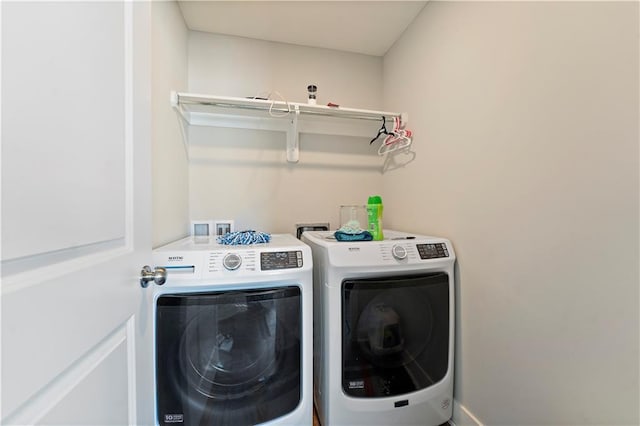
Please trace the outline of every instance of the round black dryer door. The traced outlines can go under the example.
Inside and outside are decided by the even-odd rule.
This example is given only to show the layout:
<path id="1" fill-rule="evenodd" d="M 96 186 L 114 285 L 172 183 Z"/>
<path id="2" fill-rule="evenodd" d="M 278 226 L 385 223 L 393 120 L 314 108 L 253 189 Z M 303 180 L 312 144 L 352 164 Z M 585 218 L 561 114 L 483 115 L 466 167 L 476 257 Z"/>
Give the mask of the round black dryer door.
<path id="1" fill-rule="evenodd" d="M 449 358 L 449 283 L 448 276 L 445 272 L 427 275 L 344 280 L 342 284 L 342 381 L 344 393 L 356 397 L 384 397 L 401 395 L 427 388 L 443 379 L 447 371 Z"/>
<path id="2" fill-rule="evenodd" d="M 165 295 L 158 298 L 156 313 L 156 361 L 157 419 L 160 424 L 182 423 L 188 425 L 214 424 L 229 425 L 252 425 L 266 422 L 293 411 L 301 400 L 301 337 L 300 333 L 301 311 L 300 289 L 292 286 L 265 290 Z"/>

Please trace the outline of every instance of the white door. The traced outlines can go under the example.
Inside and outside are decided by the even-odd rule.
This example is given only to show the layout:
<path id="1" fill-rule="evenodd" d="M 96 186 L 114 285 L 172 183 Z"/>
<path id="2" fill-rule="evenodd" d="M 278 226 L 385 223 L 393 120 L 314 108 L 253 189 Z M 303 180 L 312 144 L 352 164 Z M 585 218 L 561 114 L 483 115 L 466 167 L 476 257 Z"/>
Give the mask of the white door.
<path id="1" fill-rule="evenodd" d="M 150 4 L 146 2 L 2 2 L 2 190 L 1 411 L 2 424 L 122 425 L 152 423 L 152 380 L 150 291 L 142 289 L 138 281 L 141 267 L 151 261 L 150 144 Z"/>

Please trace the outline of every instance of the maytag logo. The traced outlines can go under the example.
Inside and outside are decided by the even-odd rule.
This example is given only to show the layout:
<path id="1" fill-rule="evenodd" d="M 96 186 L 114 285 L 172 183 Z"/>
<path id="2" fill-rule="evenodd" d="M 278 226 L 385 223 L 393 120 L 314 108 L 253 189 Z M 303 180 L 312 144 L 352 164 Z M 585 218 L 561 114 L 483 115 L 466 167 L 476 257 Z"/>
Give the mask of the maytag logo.
<path id="1" fill-rule="evenodd" d="M 183 256 L 169 256 L 168 259 L 169 262 L 180 261 L 184 260 L 183 259 Z"/>
<path id="2" fill-rule="evenodd" d="M 356 252 L 360 251 L 360 248 L 358 247 L 350 247 L 347 249 L 351 252 Z"/>

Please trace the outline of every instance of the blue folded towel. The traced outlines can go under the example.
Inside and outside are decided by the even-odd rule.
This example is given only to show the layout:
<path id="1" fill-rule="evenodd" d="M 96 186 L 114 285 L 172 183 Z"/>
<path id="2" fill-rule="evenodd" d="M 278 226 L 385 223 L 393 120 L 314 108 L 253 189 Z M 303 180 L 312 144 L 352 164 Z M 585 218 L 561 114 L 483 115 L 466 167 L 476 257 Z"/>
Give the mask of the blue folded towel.
<path id="1" fill-rule="evenodd" d="M 363 231 L 354 233 L 345 232 L 341 230 L 337 230 L 334 234 L 337 241 L 370 241 L 374 239 L 371 233 L 367 231 Z"/>

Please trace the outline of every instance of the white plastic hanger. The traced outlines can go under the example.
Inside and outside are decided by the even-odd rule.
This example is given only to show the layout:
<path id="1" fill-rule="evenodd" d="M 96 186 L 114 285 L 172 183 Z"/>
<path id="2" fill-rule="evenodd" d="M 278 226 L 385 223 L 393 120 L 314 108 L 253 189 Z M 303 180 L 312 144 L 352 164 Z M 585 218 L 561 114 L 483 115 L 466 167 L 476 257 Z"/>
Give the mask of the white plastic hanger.
<path id="1" fill-rule="evenodd" d="M 378 151 L 380 156 L 396 151 L 408 148 L 412 143 L 412 131 L 407 129 L 403 129 L 403 125 L 399 117 L 394 117 L 394 130 L 385 138 Z"/>

